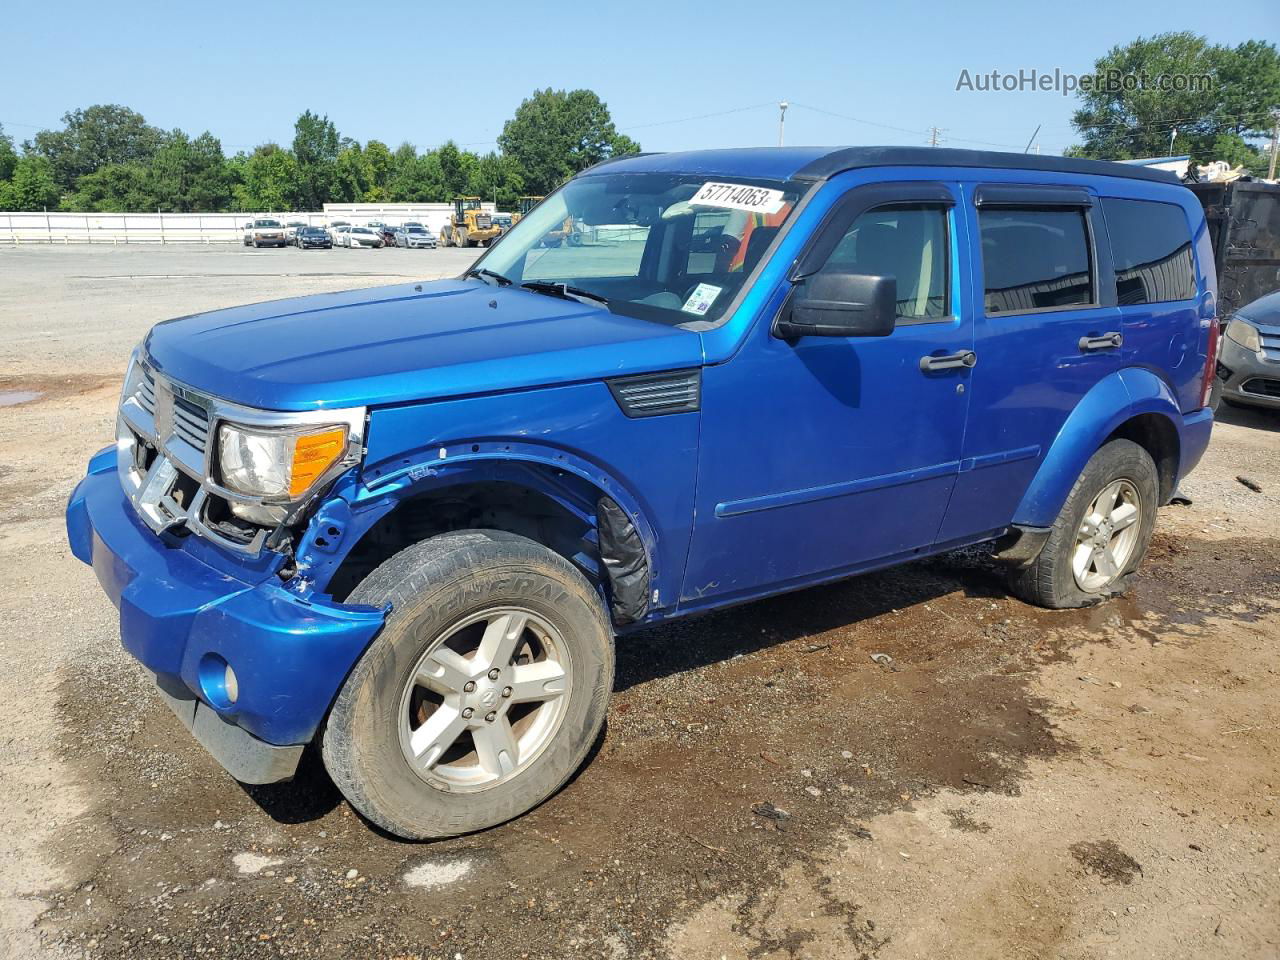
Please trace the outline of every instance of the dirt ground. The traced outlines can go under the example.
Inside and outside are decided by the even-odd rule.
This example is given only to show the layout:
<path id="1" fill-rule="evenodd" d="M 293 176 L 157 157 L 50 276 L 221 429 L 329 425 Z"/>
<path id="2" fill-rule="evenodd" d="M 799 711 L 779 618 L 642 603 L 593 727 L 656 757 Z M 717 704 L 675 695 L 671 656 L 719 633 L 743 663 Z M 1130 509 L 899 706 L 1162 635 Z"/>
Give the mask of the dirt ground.
<path id="1" fill-rule="evenodd" d="M 456 272 L 452 251 L 343 251 L 302 271 L 294 252 L 69 249 L 0 250 L 0 438 L 0 611 L 14 628 L 0 638 L 0 956 L 104 957 L 701 958 L 1274 958 L 1280 951 L 1280 416 L 1225 410 L 1203 465 L 1183 487 L 1194 503 L 1163 509 L 1150 556 L 1130 595 L 1088 610 L 1050 613 L 1010 599 L 982 550 L 966 551 L 648 631 L 620 642 L 616 691 L 605 736 L 577 778 L 530 815 L 485 833 L 427 845 L 402 842 L 374 831 L 345 806 L 312 757 L 296 783 L 266 788 L 237 787 L 184 732 L 118 645 L 115 610 L 65 545 L 61 509 L 89 454 L 110 440 L 120 373 L 128 350 L 152 321 L 219 304 Z"/>

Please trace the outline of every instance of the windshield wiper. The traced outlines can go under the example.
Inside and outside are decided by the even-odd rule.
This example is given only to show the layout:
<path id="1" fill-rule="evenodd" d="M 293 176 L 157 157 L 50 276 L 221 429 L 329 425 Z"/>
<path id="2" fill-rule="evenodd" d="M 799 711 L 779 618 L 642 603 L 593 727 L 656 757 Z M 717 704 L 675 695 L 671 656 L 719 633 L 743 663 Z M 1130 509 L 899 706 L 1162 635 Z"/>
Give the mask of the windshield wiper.
<path id="1" fill-rule="evenodd" d="M 476 277 L 491 285 L 505 286 L 509 286 L 513 284 L 512 280 L 494 271 L 484 268 L 469 269 L 464 275 L 466 277 Z"/>
<path id="2" fill-rule="evenodd" d="M 539 281 L 531 281 L 520 284 L 522 289 L 588 304 L 608 305 L 608 299 L 595 293 L 559 282 Z"/>

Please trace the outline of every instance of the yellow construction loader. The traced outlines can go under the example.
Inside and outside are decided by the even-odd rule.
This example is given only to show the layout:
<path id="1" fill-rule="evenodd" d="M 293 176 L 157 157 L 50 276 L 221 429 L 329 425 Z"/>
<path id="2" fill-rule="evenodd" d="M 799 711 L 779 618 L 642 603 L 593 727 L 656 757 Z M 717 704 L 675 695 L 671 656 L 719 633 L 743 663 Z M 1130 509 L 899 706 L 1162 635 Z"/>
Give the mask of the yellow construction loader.
<path id="1" fill-rule="evenodd" d="M 480 246 L 487 246 L 501 234 L 501 227 L 496 224 L 490 214 L 482 209 L 480 197 L 460 197 L 454 198 L 454 210 L 449 219 L 440 231 L 439 242 L 441 246 L 469 247 Z"/>

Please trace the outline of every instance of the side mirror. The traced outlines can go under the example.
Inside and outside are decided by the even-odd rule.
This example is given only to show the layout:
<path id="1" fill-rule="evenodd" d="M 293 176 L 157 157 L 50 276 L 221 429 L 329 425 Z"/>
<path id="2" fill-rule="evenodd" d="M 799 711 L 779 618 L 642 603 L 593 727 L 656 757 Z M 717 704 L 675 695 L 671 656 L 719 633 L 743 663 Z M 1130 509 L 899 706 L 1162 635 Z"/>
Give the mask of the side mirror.
<path id="1" fill-rule="evenodd" d="M 896 278 L 892 276 L 876 276 L 835 271 L 814 274 L 800 282 L 793 291 L 787 312 L 774 326 L 774 335 L 785 340 L 803 336 L 849 337 L 881 337 L 890 335 L 895 328 L 897 312 Z"/>

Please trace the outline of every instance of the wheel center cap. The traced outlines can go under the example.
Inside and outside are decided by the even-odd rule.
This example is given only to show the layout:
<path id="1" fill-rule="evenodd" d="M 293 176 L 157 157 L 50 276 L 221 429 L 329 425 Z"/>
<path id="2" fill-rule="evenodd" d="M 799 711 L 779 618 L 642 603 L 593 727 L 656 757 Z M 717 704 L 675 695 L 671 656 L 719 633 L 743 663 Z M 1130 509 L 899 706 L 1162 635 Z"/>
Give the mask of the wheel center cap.
<path id="1" fill-rule="evenodd" d="M 497 691 L 491 687 L 488 687 L 479 694 L 479 702 L 486 708 L 491 709 L 496 705 L 499 699 L 499 695 Z"/>

